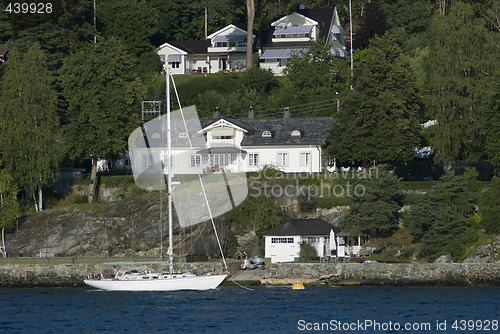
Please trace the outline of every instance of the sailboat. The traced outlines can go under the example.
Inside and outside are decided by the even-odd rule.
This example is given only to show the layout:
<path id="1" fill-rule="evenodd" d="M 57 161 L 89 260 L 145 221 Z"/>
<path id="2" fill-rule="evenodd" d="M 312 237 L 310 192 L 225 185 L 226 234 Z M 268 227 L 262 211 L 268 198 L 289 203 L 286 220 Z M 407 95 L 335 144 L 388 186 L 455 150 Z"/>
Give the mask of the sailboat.
<path id="1" fill-rule="evenodd" d="M 164 178 L 164 164 L 167 166 L 169 240 L 169 271 L 165 273 L 143 273 L 125 268 L 120 269 L 114 278 L 96 278 L 90 277 L 84 281 L 87 285 L 99 289 L 115 291 L 165 291 L 188 290 L 203 290 L 214 289 L 220 285 L 228 274 L 210 275 L 196 275 L 188 273 L 175 273 L 173 269 L 173 214 L 172 210 L 173 196 L 176 207 L 176 211 L 181 227 L 188 226 L 210 219 L 212 223 L 222 256 L 225 267 L 227 272 L 227 265 L 222 252 L 222 248 L 215 228 L 214 217 L 230 209 L 243 201 L 247 194 L 239 189 L 247 191 L 246 178 L 241 178 L 236 175 L 226 175 L 209 175 L 204 178 L 198 173 L 198 178 L 188 177 L 183 184 L 174 188 L 172 160 L 172 131 L 170 101 L 170 71 L 167 67 L 166 80 L 167 110 L 166 114 L 167 136 L 167 150 L 166 157 L 161 158 L 149 169 L 147 175 L 141 175 L 134 173 L 136 183 L 139 187 L 163 190 L 165 185 Z M 178 122 L 174 124 L 176 129 L 181 128 L 182 132 L 189 142 L 189 146 L 193 149 L 192 136 L 196 137 L 197 129 L 193 130 L 193 118 L 187 118 L 181 107 L 181 112 L 174 115 Z M 149 137 L 147 129 L 138 128 L 129 138 L 129 149 L 137 143 L 137 138 L 155 138 L 156 132 Z M 225 190 L 235 189 L 232 194 L 226 195 Z M 146 139 L 145 146 L 151 149 L 150 145 Z M 211 209 L 211 205 L 216 205 L 215 211 Z M 166 118 L 159 118 L 158 121 L 163 122 Z M 217 195 L 208 195 L 209 191 Z"/>

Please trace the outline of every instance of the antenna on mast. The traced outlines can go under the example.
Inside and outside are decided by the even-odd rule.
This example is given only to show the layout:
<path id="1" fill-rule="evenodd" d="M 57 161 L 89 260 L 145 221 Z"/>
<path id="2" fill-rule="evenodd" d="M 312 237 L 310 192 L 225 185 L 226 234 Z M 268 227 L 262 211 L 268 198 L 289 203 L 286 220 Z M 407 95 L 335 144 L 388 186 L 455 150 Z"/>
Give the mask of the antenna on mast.
<path id="1" fill-rule="evenodd" d="M 96 35 L 97 31 L 96 24 L 96 0 L 94 0 L 94 6 L 93 8 L 94 12 L 93 10 L 94 18 L 93 17 L 94 24 L 94 44 L 96 44 Z"/>

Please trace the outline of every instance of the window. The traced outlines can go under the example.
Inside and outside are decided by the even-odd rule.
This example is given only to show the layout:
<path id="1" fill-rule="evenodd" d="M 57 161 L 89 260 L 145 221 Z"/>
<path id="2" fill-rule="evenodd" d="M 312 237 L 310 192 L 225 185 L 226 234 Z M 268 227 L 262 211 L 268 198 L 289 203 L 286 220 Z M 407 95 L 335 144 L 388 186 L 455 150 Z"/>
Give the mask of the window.
<path id="1" fill-rule="evenodd" d="M 142 158 L 142 167 L 145 168 L 151 168 L 153 165 L 153 159 L 151 155 L 143 155 Z"/>
<path id="2" fill-rule="evenodd" d="M 201 162 L 201 156 L 200 154 L 190 155 L 190 163 L 191 167 L 195 167 L 200 166 Z"/>
<path id="3" fill-rule="evenodd" d="M 171 62 L 169 63 L 171 67 L 172 68 L 180 68 L 180 62 Z"/>
<path id="4" fill-rule="evenodd" d="M 259 154 L 257 153 L 250 153 L 248 156 L 248 158 L 249 166 L 253 166 L 255 167 L 259 166 Z"/>
<path id="5" fill-rule="evenodd" d="M 288 152 L 278 152 L 277 157 L 277 166 L 282 167 L 288 166 Z"/>
<path id="6" fill-rule="evenodd" d="M 291 133 L 291 138 L 296 139 L 300 139 L 301 137 L 301 132 L 298 130 L 293 130 Z"/>
<path id="7" fill-rule="evenodd" d="M 302 240 L 310 244 L 318 243 L 320 242 L 320 238 L 318 237 L 307 237 Z"/>
<path id="8" fill-rule="evenodd" d="M 304 167 L 306 166 L 310 166 L 311 160 L 311 153 L 309 152 L 302 152 L 300 155 L 300 166 Z"/>
<path id="9" fill-rule="evenodd" d="M 162 156 L 162 162 L 163 168 L 168 168 L 168 157 L 166 154 Z M 173 157 L 171 163 L 171 169 L 173 166 Z"/>
<path id="10" fill-rule="evenodd" d="M 264 138 L 272 138 L 272 133 L 268 130 L 266 130 L 262 132 L 261 137 Z"/>
<path id="11" fill-rule="evenodd" d="M 271 239 L 271 243 L 294 243 L 294 238 L 292 237 L 272 237 Z"/>
<path id="12" fill-rule="evenodd" d="M 214 136 L 211 138 L 216 139 L 233 139 L 233 137 L 231 136 Z"/>

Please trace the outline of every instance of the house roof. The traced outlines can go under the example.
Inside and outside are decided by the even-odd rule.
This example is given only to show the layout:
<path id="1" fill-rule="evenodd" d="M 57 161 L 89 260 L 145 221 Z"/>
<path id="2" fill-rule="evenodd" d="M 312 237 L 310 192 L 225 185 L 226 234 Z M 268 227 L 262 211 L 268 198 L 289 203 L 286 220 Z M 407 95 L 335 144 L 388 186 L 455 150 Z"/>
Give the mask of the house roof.
<path id="1" fill-rule="evenodd" d="M 328 223 L 321 219 L 292 219 L 283 222 L 279 225 L 270 230 L 263 235 L 268 236 L 329 236 L 331 229 L 337 234 L 342 231 L 337 227 Z"/>
<path id="2" fill-rule="evenodd" d="M 168 44 L 172 45 L 191 54 L 207 54 L 208 47 L 212 46 L 210 40 L 185 40 L 183 41 L 169 41 Z"/>
<path id="3" fill-rule="evenodd" d="M 334 13 L 334 8 L 329 8 L 327 9 L 303 9 L 297 10 L 297 13 L 301 14 L 318 22 L 319 24 L 319 39 L 326 39 L 328 32 Z"/>
<path id="4" fill-rule="evenodd" d="M 310 117 L 308 118 L 251 118 L 243 119 L 223 118 L 227 121 L 247 131 L 241 144 L 243 146 L 293 145 L 325 145 L 329 136 L 329 130 L 334 119 L 330 117 Z M 203 129 L 218 121 L 218 119 L 205 119 L 200 121 Z M 262 136 L 264 131 L 269 131 L 271 136 Z M 300 133 L 295 132 L 293 137 L 292 132 L 296 130 Z"/>

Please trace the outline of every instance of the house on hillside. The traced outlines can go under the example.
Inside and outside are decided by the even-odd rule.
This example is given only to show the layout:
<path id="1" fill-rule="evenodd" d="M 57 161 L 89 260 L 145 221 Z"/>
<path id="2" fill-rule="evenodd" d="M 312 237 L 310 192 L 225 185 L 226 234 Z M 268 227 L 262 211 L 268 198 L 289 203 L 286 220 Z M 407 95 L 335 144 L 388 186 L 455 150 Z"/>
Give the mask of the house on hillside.
<path id="1" fill-rule="evenodd" d="M 265 257 L 270 258 L 272 263 L 281 262 L 292 262 L 299 257 L 301 244 L 306 242 L 314 247 L 319 257 L 324 259 L 331 258 L 347 258 L 361 256 L 362 248 L 366 241 L 366 237 L 358 236 L 351 238 L 347 233 L 343 233 L 339 228 L 321 219 L 292 219 L 283 222 L 279 225 L 264 234 L 265 240 Z"/>
<path id="2" fill-rule="evenodd" d="M 206 40 L 172 41 L 163 44 L 156 49 L 157 54 L 159 55 L 164 67 L 170 67 L 173 74 L 203 74 L 216 73 L 220 71 L 239 71 L 246 67 L 246 59 L 247 31 L 233 25 L 229 25 L 208 36 Z M 255 35 L 254 37 L 250 44 L 254 45 Z"/>
<path id="3" fill-rule="evenodd" d="M 322 160 L 322 150 L 329 136 L 329 129 L 334 119 L 327 117 L 305 118 L 291 118 L 288 109 L 283 118 L 254 118 L 251 110 L 248 118 L 237 118 L 221 117 L 216 110 L 213 119 L 191 120 L 190 133 L 186 133 L 185 128 L 181 122 L 176 123 L 174 114 L 172 137 L 172 165 L 174 174 L 199 174 L 225 171 L 231 173 L 260 171 L 264 166 L 272 166 L 288 173 L 316 173 L 321 172 L 324 164 Z M 155 161 L 163 161 L 164 171 L 168 163 L 166 159 L 165 140 L 167 135 L 162 118 L 157 118 L 145 124 L 147 141 L 143 141 L 142 136 L 137 136 L 139 142 L 129 151 L 130 161 L 134 172 L 150 174 L 155 167 Z"/>
<path id="4" fill-rule="evenodd" d="M 275 21 L 271 25 L 271 30 L 264 33 L 261 38 L 259 50 L 260 56 L 260 68 L 271 70 L 276 75 L 282 75 L 287 62 L 292 56 L 295 53 L 307 50 L 312 42 L 320 40 L 332 45 L 331 52 L 338 57 L 345 58 L 347 54 L 344 37 L 344 31 L 341 26 L 336 8 L 330 9 L 309 9 L 301 8 L 301 9 L 289 15 L 283 17 Z"/>
<path id="5" fill-rule="evenodd" d="M 341 26 L 336 8 L 326 9 L 308 9 L 302 8 L 292 14 L 284 16 L 272 23 L 270 29 L 261 33 L 258 40 L 254 34 L 250 45 L 258 50 L 261 68 L 270 70 L 276 75 L 282 75 L 287 62 L 291 57 L 293 53 L 307 50 L 312 42 L 320 40 L 332 45 L 331 53 L 344 59 L 347 55 L 344 37 L 344 31 Z M 216 73 L 220 71 L 240 71 L 246 67 L 247 31 L 231 24 L 209 35 L 206 40 L 170 41 L 159 46 L 156 51 L 165 67 L 170 67 L 173 74 L 203 74 Z"/>

